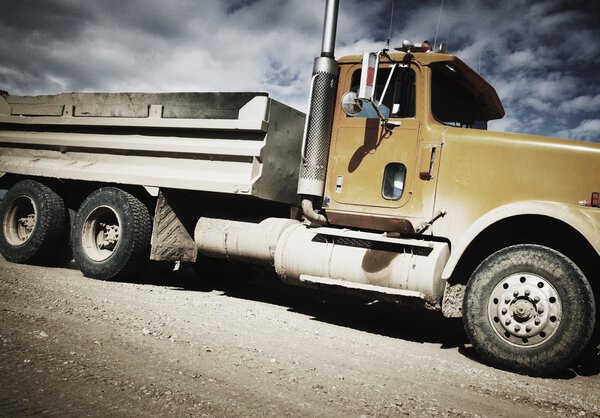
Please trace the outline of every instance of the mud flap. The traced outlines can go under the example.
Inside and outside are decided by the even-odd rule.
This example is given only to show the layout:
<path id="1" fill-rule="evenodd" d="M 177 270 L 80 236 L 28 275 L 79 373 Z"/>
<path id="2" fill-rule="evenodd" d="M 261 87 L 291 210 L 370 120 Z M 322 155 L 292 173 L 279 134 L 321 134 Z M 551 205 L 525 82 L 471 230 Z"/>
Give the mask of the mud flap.
<path id="1" fill-rule="evenodd" d="M 195 262 L 198 252 L 195 242 L 171 206 L 162 190 L 160 190 L 157 202 L 153 225 L 151 241 L 151 252 L 150 259 L 156 261 L 170 261 Z"/>

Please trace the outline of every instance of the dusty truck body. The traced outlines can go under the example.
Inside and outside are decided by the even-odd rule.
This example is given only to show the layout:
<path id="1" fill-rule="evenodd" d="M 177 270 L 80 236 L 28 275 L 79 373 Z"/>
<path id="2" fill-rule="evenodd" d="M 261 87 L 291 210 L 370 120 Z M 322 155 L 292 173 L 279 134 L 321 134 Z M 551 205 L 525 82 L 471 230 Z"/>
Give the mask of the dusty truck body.
<path id="1" fill-rule="evenodd" d="M 309 108 L 307 116 L 260 93 L 74 94 L 32 97 L 0 95 L 0 180 L 8 192 L 0 207 L 3 225 L 0 237 L 0 251 L 10 261 L 57 265 L 73 257 L 86 276 L 115 280 L 137 274 L 149 260 L 197 263 L 199 270 L 210 257 L 265 265 L 286 283 L 355 293 L 439 310 L 447 316 L 462 316 L 468 336 L 484 360 L 501 368 L 537 375 L 550 374 L 570 364 L 590 342 L 596 326 L 600 263 L 600 148 L 599 144 L 485 131 L 486 122 L 505 115 L 494 89 L 454 55 L 406 42 L 396 53 L 385 51 L 334 60 L 333 49 L 338 3 L 328 0 L 321 57 L 315 58 Z"/>

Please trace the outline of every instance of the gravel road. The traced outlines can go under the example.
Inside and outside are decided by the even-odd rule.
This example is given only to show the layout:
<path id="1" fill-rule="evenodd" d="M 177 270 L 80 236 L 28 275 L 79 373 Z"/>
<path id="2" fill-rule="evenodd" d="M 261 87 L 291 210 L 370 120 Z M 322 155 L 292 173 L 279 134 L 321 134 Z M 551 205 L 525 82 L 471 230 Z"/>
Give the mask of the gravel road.
<path id="1" fill-rule="evenodd" d="M 238 273 L 214 277 L 209 286 L 187 270 L 161 276 L 160 280 L 139 280 L 135 283 L 107 282 L 84 278 L 74 265 L 62 269 L 17 265 L 0 260 L 0 416 L 212 416 L 317 416 L 321 417 L 430 416 L 488 416 L 492 417 L 543 416 L 600 416 L 600 358 L 594 355 L 574 369 L 552 379 L 531 378 L 500 371 L 481 364 L 466 341 L 459 321 L 443 319 L 437 313 L 406 310 L 397 306 L 330 295 L 284 286 L 266 275 L 250 279 Z"/>

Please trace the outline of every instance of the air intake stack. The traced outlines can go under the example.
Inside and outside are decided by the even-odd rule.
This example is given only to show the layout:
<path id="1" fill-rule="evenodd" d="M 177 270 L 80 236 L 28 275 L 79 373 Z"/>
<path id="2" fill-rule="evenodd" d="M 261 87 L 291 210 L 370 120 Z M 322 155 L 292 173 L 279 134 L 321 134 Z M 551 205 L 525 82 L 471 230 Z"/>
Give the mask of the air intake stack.
<path id="1" fill-rule="evenodd" d="M 310 100 L 305 129 L 299 180 L 298 187 L 298 194 L 302 196 L 302 205 L 305 216 L 314 223 L 321 224 L 326 222 L 325 217 L 316 213 L 313 208 L 313 198 L 323 196 L 330 143 L 339 68 L 338 62 L 334 58 L 334 54 L 339 0 L 327 0 L 324 24 L 321 54 L 314 61 Z"/>

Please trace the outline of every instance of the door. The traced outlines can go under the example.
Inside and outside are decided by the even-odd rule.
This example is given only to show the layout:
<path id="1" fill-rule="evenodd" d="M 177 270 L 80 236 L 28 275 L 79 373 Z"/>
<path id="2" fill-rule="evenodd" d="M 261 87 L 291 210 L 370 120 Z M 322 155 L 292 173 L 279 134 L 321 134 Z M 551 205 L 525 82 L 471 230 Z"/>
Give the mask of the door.
<path id="1" fill-rule="evenodd" d="M 422 99 L 418 93 L 422 90 L 423 80 L 421 68 L 413 63 L 403 64 L 391 71 L 391 64 L 381 65 L 377 75 L 376 99 L 381 101 L 381 112 L 391 123 L 387 128 L 383 126 L 371 104 L 365 103 L 361 112 L 352 117 L 344 114 L 338 106 L 334 120 L 325 200 L 329 217 L 335 222 L 342 212 L 356 216 L 405 218 L 412 219 L 416 223 L 431 216 L 433 199 L 425 199 L 422 182 L 431 180 L 422 166 L 427 165 L 427 170 L 432 171 L 436 148 L 421 146 Z M 341 65 L 339 95 L 349 91 L 356 91 L 360 82 L 361 64 Z M 356 227 L 347 221 L 338 223 Z M 371 229 L 388 229 L 374 227 Z"/>

